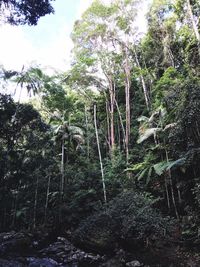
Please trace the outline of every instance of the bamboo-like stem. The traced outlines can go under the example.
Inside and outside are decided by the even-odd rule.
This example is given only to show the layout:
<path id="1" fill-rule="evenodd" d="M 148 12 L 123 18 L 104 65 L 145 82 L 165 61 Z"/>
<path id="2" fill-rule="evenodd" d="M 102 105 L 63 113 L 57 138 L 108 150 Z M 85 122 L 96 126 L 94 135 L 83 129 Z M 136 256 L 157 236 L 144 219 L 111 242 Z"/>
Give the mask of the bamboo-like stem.
<path id="1" fill-rule="evenodd" d="M 51 176 L 49 175 L 48 179 L 47 190 L 46 195 L 45 210 L 45 215 L 44 222 L 46 225 L 47 214 L 48 204 L 49 198 L 50 186 L 51 180 Z"/>
<path id="2" fill-rule="evenodd" d="M 191 0 L 186 0 L 187 4 L 188 12 L 190 19 L 192 23 L 193 30 L 195 34 L 196 40 L 197 38 L 198 46 L 198 51 L 200 57 L 200 36 L 198 28 L 196 23 L 194 17 L 191 4 L 190 1 Z"/>
<path id="3" fill-rule="evenodd" d="M 115 98 L 115 102 L 119 117 L 120 121 L 121 129 L 122 127 L 123 139 L 123 143 L 124 149 L 126 146 L 126 142 L 125 141 L 126 135 L 124 125 L 123 123 L 121 111 L 120 112 L 119 106 L 116 99 Z"/>
<path id="4" fill-rule="evenodd" d="M 85 120 L 86 128 L 86 132 L 87 138 L 86 136 L 87 140 L 86 138 L 87 142 L 87 159 L 89 162 L 90 152 L 89 138 L 89 134 L 88 121 L 87 108 L 85 104 Z"/>
<path id="5" fill-rule="evenodd" d="M 103 191 L 104 199 L 105 204 L 107 204 L 107 195 L 106 193 L 105 178 L 103 166 L 101 153 L 99 139 L 97 124 L 97 119 L 96 108 L 96 104 L 94 104 L 94 122 L 96 137 L 97 144 L 99 157 L 100 166 L 101 170 L 102 180 Z"/>
<path id="6" fill-rule="evenodd" d="M 37 175 L 36 185 L 35 192 L 34 207 L 33 222 L 33 228 L 37 227 L 36 226 L 36 217 L 37 209 L 38 195 L 38 186 L 39 182 L 38 173 Z"/>
<path id="7" fill-rule="evenodd" d="M 168 171 L 169 177 L 170 186 L 171 190 L 172 200 L 174 206 L 175 212 L 177 219 L 179 219 L 179 216 L 176 203 L 175 199 L 175 195 L 174 192 L 172 179 L 171 170 Z M 165 151 L 166 157 L 167 162 L 169 162 L 169 159 L 167 150 L 165 147 Z"/>

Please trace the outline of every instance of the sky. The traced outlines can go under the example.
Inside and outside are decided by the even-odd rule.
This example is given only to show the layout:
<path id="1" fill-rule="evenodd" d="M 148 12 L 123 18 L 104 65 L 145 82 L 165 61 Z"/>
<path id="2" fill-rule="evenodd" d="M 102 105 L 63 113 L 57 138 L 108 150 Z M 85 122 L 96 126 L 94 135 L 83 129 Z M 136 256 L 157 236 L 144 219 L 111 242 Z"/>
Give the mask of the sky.
<path id="1" fill-rule="evenodd" d="M 37 64 L 43 68 L 45 67 L 50 70 L 66 71 L 70 66 L 71 57 L 70 56 L 73 45 L 70 36 L 73 29 L 73 25 L 76 20 L 80 18 L 82 13 L 89 7 L 93 0 L 56 0 L 52 2 L 55 10 L 55 14 L 47 15 L 39 19 L 37 26 L 22 26 L 0 25 L 0 65 L 3 65 L 5 69 L 12 69 L 20 71 L 23 66 L 27 67 L 31 64 Z M 144 27 L 145 29 L 144 14 L 142 11 L 139 20 L 139 24 L 143 31 Z M 110 0 L 103 0 L 106 4 Z"/>
<path id="2" fill-rule="evenodd" d="M 39 19 L 38 26 L 20 26 L 0 25 L 0 65 L 3 65 L 7 69 L 22 70 L 23 65 L 27 66 L 33 63 L 39 64 L 43 67 L 51 68 L 64 71 L 68 69 L 70 65 L 70 52 L 73 47 L 70 37 L 73 27 L 73 25 L 76 19 L 80 18 L 81 14 L 88 8 L 92 1 L 93 0 L 57 0 L 52 4 L 55 10 L 55 14 L 47 15 Z"/>

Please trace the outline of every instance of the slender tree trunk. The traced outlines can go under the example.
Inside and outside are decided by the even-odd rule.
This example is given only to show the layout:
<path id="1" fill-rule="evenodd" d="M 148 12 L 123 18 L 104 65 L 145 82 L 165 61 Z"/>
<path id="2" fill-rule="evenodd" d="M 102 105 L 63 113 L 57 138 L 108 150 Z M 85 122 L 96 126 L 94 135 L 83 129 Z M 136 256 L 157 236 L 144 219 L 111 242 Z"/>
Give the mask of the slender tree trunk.
<path id="1" fill-rule="evenodd" d="M 110 128 L 111 144 L 111 157 L 113 154 L 113 152 L 115 148 L 115 136 L 114 119 L 114 114 L 115 98 L 115 87 L 111 78 L 109 81 L 110 103 Z"/>
<path id="2" fill-rule="evenodd" d="M 167 176 L 166 174 L 164 178 L 165 182 L 164 180 L 165 184 L 165 188 L 167 200 L 168 209 L 170 212 L 171 208 L 169 194 L 168 185 Z M 163 124 L 163 120 L 161 115 L 159 118 L 161 124 L 161 128 L 164 129 Z M 168 156 L 167 150 L 165 148 L 165 152 L 167 161 L 169 161 Z M 160 144 L 159 140 L 157 141 L 156 142 L 156 137 L 154 137 L 155 143 L 156 145 L 156 143 Z M 166 146 L 166 143 L 164 138 L 164 146 Z M 162 159 L 163 161 L 163 156 Z"/>
<path id="3" fill-rule="evenodd" d="M 117 125 L 118 139 L 118 146 L 121 151 L 121 135 L 120 122 L 119 118 L 117 118 Z"/>
<path id="4" fill-rule="evenodd" d="M 97 124 L 96 106 L 96 104 L 94 104 L 94 122 L 96 137 L 97 144 L 99 157 L 100 166 L 101 170 L 102 179 L 102 183 L 103 191 L 105 205 L 107 203 L 106 188 L 105 183 L 105 179 L 103 166 L 101 153 L 99 139 Z"/>
<path id="5" fill-rule="evenodd" d="M 61 153 L 61 170 L 60 168 L 61 173 L 60 188 L 60 198 L 59 202 L 60 200 L 59 207 L 59 222 L 61 222 L 62 216 L 61 207 L 63 199 L 64 187 L 64 182 L 65 178 L 64 171 L 64 162 L 65 158 L 64 154 L 65 150 L 65 142 L 63 138 L 62 142 Z"/>
<path id="6" fill-rule="evenodd" d="M 64 171 L 64 166 L 65 154 L 64 156 L 65 150 L 64 152 L 65 148 L 64 140 L 62 140 L 62 146 L 61 150 L 62 148 L 61 161 L 61 181 L 60 188 L 61 198 L 63 197 L 64 187 L 64 182 L 65 178 Z"/>
<path id="7" fill-rule="evenodd" d="M 171 189 L 172 200 L 174 207 L 175 213 L 178 220 L 179 218 L 179 216 L 176 203 L 174 191 L 172 177 L 170 169 L 168 172 L 169 176 L 170 187 Z M 167 150 L 165 149 L 166 159 L 168 163 L 169 161 L 169 159 Z"/>
<path id="8" fill-rule="evenodd" d="M 33 228 L 37 227 L 36 226 L 36 217 L 37 209 L 38 195 L 38 188 L 39 182 L 38 173 L 37 175 L 36 185 L 35 192 L 34 207 L 33 222 Z"/>
<path id="9" fill-rule="evenodd" d="M 191 21 L 192 23 L 193 30 L 195 34 L 198 44 L 198 51 L 200 57 L 200 35 L 198 29 L 198 27 L 195 21 L 193 13 L 192 8 L 190 1 L 191 0 L 186 0 L 188 9 L 188 13 Z"/>
<path id="10" fill-rule="evenodd" d="M 106 100 L 106 111 L 107 125 L 107 135 L 109 150 L 110 156 L 111 154 L 111 142 L 110 127 L 110 118 L 109 114 L 110 116 L 109 104 L 107 98 Z"/>
<path id="11" fill-rule="evenodd" d="M 126 147 L 126 139 L 125 141 L 126 137 L 126 134 L 122 118 L 122 115 L 120 111 L 119 106 L 116 99 L 115 98 L 115 102 L 119 117 L 120 121 L 121 129 L 122 127 L 123 139 L 123 144 L 124 150 Z"/>
<path id="12" fill-rule="evenodd" d="M 17 206 L 18 198 L 18 192 L 19 188 L 18 186 L 14 201 L 13 208 L 13 212 L 12 227 L 16 226 L 15 225 L 16 217 Z"/>
<path id="13" fill-rule="evenodd" d="M 87 108 L 85 104 L 85 121 L 86 127 L 87 141 L 87 159 L 89 162 L 90 152 L 89 137 L 89 132 L 88 123 Z"/>
<path id="14" fill-rule="evenodd" d="M 166 174 L 164 179 L 165 181 L 165 190 L 167 199 L 167 203 L 169 211 L 170 211 L 171 208 L 170 203 L 169 195 L 167 181 L 167 177 Z"/>
<path id="15" fill-rule="evenodd" d="M 50 186 L 51 180 L 51 176 L 49 175 L 48 179 L 47 190 L 46 195 L 45 210 L 45 215 L 44 222 L 46 225 L 47 214 L 48 204 L 49 198 Z"/>
<path id="16" fill-rule="evenodd" d="M 126 160 L 128 164 L 129 156 L 129 148 L 130 130 L 130 91 L 131 83 L 129 58 L 128 55 L 128 42 L 126 39 L 126 44 L 124 48 L 125 58 L 125 64 L 124 68 L 125 74 L 125 89 L 126 107 L 126 139 L 125 137 L 126 143 Z"/>
<path id="17" fill-rule="evenodd" d="M 150 111 L 151 107 L 150 99 L 148 90 L 147 89 L 146 84 L 144 78 L 145 77 L 141 74 L 143 73 L 140 74 L 140 78 L 142 85 L 144 94 L 146 106 L 148 111 Z M 140 70 L 141 72 L 141 67 L 139 61 L 135 47 L 133 49 L 135 57 L 135 59 L 137 66 Z"/>

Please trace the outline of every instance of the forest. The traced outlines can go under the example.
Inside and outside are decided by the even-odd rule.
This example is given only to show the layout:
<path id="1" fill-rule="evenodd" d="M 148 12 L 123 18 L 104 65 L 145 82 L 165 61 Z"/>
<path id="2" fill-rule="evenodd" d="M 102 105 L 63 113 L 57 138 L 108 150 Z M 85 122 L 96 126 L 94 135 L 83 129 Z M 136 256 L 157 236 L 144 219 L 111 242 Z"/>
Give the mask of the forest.
<path id="1" fill-rule="evenodd" d="M 7 69 L 0 67 L 0 129 L 0 266 L 9 267 L 52 267 L 56 266 L 69 267 L 88 267 L 92 266 L 109 267 L 137 266 L 156 267 L 200 267 L 200 12 L 200 2 L 196 0 L 157 0 L 149 1 L 127 0 L 113 0 L 106 4 L 100 0 L 94 0 L 91 5 L 75 23 L 71 35 L 74 45 L 70 70 L 49 75 L 37 65 L 24 66 L 21 71 Z M 41 16 L 54 12 L 50 1 L 22 1 L 0 0 L 1 13 L 10 8 L 6 23 L 17 25 L 25 24 L 36 25 Z M 148 6 L 146 32 L 142 33 L 138 24 L 138 17 L 144 6 Z M 11 86 L 17 93 L 17 98 L 13 99 L 6 91 Z M 27 90 L 27 101 L 23 102 L 22 91 Z"/>

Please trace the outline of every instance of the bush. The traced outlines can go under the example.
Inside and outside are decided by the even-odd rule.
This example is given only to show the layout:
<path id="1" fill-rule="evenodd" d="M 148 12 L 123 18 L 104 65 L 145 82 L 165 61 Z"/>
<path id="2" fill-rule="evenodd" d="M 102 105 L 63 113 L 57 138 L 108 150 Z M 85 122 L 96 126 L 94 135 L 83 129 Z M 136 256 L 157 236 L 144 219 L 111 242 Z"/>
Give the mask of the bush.
<path id="1" fill-rule="evenodd" d="M 128 246 L 137 249 L 145 248 L 147 246 L 155 245 L 155 242 L 163 240 L 167 237 L 170 232 L 172 224 L 168 218 L 163 218 L 152 206 L 154 202 L 151 198 L 144 195 L 144 194 L 131 191 L 127 191 L 119 195 L 110 202 L 106 210 L 95 214 L 82 223 L 76 231 L 74 236 L 74 240 L 77 244 L 93 250 L 100 251 L 110 250 L 111 251 L 115 249 L 115 245 L 124 247 Z"/>

